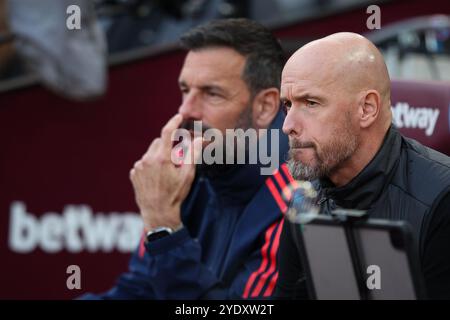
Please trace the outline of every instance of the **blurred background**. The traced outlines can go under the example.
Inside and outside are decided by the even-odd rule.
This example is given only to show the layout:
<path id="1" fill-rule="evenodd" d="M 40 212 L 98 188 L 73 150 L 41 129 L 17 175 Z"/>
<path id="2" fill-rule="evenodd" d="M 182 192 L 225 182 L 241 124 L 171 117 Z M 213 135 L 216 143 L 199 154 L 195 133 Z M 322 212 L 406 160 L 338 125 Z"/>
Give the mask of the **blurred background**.
<path id="1" fill-rule="evenodd" d="M 281 42 L 287 57 L 306 42 L 339 31 L 350 31 L 363 34 L 373 41 L 384 54 L 392 81 L 392 107 L 395 125 L 407 135 L 450 156 L 450 0 L 393 0 L 379 1 L 345 0 L 41 0 L 0 0 L 0 219 L 1 299 L 71 299 L 85 292 L 98 292 L 110 288 L 119 274 L 126 270 L 130 252 L 135 249 L 140 239 L 142 228 L 128 175 L 129 170 L 142 155 L 167 119 L 176 112 L 181 99 L 176 82 L 185 54 L 177 46 L 177 37 L 192 27 L 216 18 L 245 17 L 257 20 L 272 29 Z M 79 265 L 81 272 L 81 289 L 68 290 L 66 283 L 69 265 Z M 366 10 L 372 4 L 380 8 L 380 29 L 370 30 L 367 21 L 373 13 Z M 76 9 L 68 7 L 74 4 L 80 8 L 80 29 L 77 28 Z"/>

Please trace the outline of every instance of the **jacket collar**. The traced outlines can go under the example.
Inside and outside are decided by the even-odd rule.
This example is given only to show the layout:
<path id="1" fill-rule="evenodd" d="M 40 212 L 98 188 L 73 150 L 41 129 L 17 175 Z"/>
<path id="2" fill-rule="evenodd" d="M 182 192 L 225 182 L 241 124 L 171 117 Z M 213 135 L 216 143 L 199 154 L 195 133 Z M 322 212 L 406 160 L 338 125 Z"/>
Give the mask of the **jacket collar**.
<path id="1" fill-rule="evenodd" d="M 319 195 L 319 203 L 327 198 L 331 198 L 339 207 L 350 209 L 368 210 L 374 202 L 375 203 L 391 179 L 399 160 L 401 144 L 401 135 L 397 130 L 391 126 L 388 131 L 380 148 L 375 156 L 363 170 L 347 184 L 341 187 L 335 187 L 331 181 L 327 178 L 319 180 L 321 198 Z"/>

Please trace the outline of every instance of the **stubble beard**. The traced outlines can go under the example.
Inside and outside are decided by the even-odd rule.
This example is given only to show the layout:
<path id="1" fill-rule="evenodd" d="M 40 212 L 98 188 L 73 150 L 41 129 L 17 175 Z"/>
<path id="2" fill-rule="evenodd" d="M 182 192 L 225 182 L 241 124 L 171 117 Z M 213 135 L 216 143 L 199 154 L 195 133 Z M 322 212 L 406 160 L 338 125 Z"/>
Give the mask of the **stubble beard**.
<path id="1" fill-rule="evenodd" d="M 360 142 L 359 135 L 355 134 L 351 129 L 351 121 L 350 114 L 347 114 L 344 125 L 336 128 L 331 136 L 331 139 L 318 150 L 317 145 L 312 142 L 305 143 L 290 139 L 289 143 L 290 147 L 287 164 L 291 174 L 294 179 L 311 181 L 325 177 L 328 177 L 353 155 L 359 146 Z M 305 164 L 295 160 L 295 156 L 292 148 L 301 146 L 307 144 L 312 146 L 314 154 L 314 163 Z"/>

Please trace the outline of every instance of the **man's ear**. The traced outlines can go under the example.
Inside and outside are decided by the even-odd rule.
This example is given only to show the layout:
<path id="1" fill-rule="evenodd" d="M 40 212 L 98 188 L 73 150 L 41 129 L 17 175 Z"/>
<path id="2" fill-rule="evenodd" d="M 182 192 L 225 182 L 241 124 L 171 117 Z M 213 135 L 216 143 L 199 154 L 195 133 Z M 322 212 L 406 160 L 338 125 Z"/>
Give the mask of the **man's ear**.
<path id="1" fill-rule="evenodd" d="M 380 110 L 382 106 L 382 101 L 379 93 L 375 90 L 367 90 L 363 95 L 360 101 L 360 117 L 359 119 L 361 128 L 365 128 L 369 127 L 373 124 L 380 114 Z"/>
<path id="2" fill-rule="evenodd" d="M 279 109 L 280 105 L 280 96 L 278 88 L 269 88 L 260 91 L 253 100 L 252 113 L 252 117 L 253 123 L 257 129 L 261 129 L 268 128 L 275 117 Z"/>

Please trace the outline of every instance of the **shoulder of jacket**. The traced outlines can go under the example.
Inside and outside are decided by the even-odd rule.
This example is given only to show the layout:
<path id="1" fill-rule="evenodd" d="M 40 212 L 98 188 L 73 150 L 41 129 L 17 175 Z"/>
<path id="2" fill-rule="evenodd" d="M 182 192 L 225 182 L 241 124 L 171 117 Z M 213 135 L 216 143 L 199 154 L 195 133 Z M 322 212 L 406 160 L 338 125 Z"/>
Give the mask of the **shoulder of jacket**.
<path id="1" fill-rule="evenodd" d="M 391 184 L 401 189 L 409 196 L 419 201 L 427 206 L 432 206 L 441 193 L 450 186 L 450 157 L 425 146 L 414 140 L 409 138 L 403 137 L 400 160 L 397 171 Z"/>

